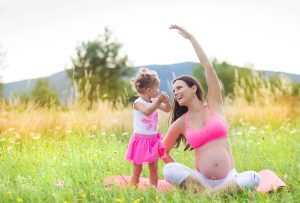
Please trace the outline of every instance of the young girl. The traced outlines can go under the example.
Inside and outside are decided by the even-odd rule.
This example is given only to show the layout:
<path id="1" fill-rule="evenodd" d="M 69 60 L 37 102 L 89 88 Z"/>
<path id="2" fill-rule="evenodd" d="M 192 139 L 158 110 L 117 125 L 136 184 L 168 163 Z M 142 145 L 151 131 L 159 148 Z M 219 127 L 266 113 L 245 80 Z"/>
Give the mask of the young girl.
<path id="1" fill-rule="evenodd" d="M 131 185 L 137 186 L 139 182 L 139 178 L 142 171 L 142 165 L 145 163 L 149 164 L 150 180 L 150 184 L 157 186 L 158 178 L 157 165 L 158 161 L 158 157 L 166 157 L 165 149 L 160 140 L 162 134 L 157 131 L 158 117 L 157 109 L 160 109 L 166 112 L 170 112 L 171 106 L 168 95 L 163 92 L 158 97 L 160 81 L 156 72 L 148 70 L 147 68 L 141 68 L 134 79 L 132 81 L 139 96 L 140 97 L 133 102 L 134 126 L 134 131 L 128 146 L 125 158 L 133 164 L 133 170 L 131 180 Z"/>

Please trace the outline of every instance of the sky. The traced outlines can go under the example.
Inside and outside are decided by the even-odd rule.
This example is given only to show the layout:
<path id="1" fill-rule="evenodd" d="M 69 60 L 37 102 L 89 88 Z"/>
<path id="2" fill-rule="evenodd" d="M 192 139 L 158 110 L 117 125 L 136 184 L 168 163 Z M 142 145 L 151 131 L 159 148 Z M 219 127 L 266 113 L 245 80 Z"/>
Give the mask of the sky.
<path id="1" fill-rule="evenodd" d="M 177 24 L 186 28 L 197 38 L 209 58 L 216 58 L 221 61 L 226 61 L 234 65 L 247 66 L 257 69 L 269 70 L 300 74 L 300 62 L 299 58 L 300 40 L 300 1 L 294 0 L 175 0 L 59 0 L 0 0 L 0 51 L 5 54 L 0 73 L 1 80 L 6 83 L 26 79 L 48 76 L 72 67 L 71 58 L 76 56 L 75 48 L 82 42 L 96 39 L 104 30 L 105 25 L 109 27 L 118 41 L 123 44 L 122 53 L 128 56 L 131 66 L 144 66 L 154 64 L 170 64 L 188 61 L 198 62 L 198 60 L 189 42 L 181 37 L 176 31 L 168 29 L 170 24 Z"/>

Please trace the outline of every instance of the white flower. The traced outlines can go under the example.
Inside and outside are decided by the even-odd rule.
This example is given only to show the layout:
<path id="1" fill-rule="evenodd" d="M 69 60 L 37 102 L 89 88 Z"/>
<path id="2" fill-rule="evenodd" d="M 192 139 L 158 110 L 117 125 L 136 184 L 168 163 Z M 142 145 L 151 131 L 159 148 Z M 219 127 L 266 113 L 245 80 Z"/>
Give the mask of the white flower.
<path id="1" fill-rule="evenodd" d="M 69 135 L 73 132 L 71 130 L 67 130 L 64 132 L 68 135 Z"/>
<path id="2" fill-rule="evenodd" d="M 286 174 L 284 174 L 284 179 L 288 179 L 288 175 Z"/>
<path id="3" fill-rule="evenodd" d="M 298 130 L 293 129 L 293 130 L 290 131 L 290 134 L 293 134 L 300 133 L 300 131 Z"/>
<path id="4" fill-rule="evenodd" d="M 15 130 L 15 128 L 10 128 L 6 130 L 9 132 L 11 132 Z"/>
<path id="5" fill-rule="evenodd" d="M 56 181 L 55 186 L 60 189 L 63 189 L 64 187 L 64 181 L 59 179 L 57 180 Z"/>
<path id="6" fill-rule="evenodd" d="M 21 138 L 20 134 L 16 133 L 15 136 L 16 139 L 20 139 Z"/>
<path id="7" fill-rule="evenodd" d="M 32 136 L 32 138 L 36 140 L 40 138 L 42 136 L 38 133 L 33 133 Z"/>
<path id="8" fill-rule="evenodd" d="M 95 124 L 91 126 L 91 129 L 96 130 L 97 128 L 97 124 L 96 126 Z"/>
<path id="9" fill-rule="evenodd" d="M 92 134 L 88 136 L 91 138 L 95 138 L 96 137 L 95 134 Z"/>

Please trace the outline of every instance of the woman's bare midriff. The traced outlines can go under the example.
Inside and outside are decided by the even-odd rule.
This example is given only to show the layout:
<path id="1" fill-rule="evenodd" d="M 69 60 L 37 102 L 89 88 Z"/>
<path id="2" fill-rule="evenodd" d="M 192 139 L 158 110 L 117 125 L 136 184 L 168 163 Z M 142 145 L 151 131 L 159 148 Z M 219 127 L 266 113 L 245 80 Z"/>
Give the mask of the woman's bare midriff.
<path id="1" fill-rule="evenodd" d="M 234 168 L 234 162 L 230 147 L 229 139 L 227 138 L 223 138 L 211 142 L 197 149 L 195 149 L 195 168 L 206 177 L 210 179 L 221 179 L 226 177 L 230 170 Z"/>

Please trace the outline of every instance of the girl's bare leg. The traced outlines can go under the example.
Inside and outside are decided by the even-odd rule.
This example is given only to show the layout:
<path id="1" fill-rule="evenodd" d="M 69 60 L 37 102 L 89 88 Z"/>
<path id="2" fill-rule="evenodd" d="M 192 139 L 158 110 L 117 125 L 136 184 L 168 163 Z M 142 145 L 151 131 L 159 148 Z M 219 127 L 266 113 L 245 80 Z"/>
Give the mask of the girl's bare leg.
<path id="1" fill-rule="evenodd" d="M 154 161 L 156 162 L 149 163 L 149 167 L 150 179 L 150 184 L 155 186 L 156 187 L 157 187 L 158 179 L 158 161 Z"/>
<path id="2" fill-rule="evenodd" d="M 142 170 L 142 165 L 140 164 L 133 164 L 133 170 L 131 180 L 131 185 L 136 186 L 137 188 L 139 181 L 139 180 Z"/>

